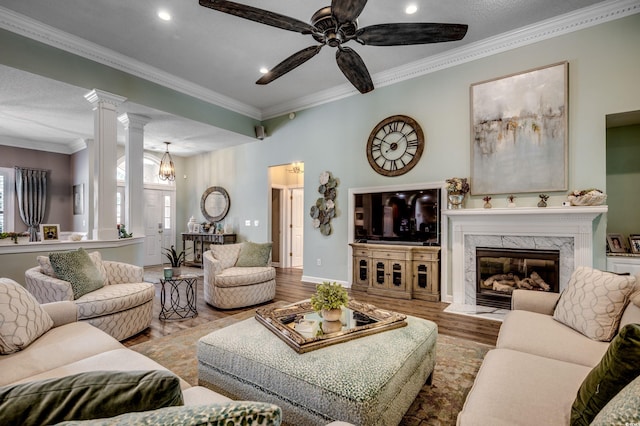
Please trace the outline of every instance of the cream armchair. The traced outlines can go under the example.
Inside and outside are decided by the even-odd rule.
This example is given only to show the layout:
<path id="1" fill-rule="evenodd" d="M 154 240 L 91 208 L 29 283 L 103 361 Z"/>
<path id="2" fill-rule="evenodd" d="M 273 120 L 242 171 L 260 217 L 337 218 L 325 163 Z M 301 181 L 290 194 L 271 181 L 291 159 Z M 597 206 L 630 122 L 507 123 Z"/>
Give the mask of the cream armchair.
<path id="1" fill-rule="evenodd" d="M 71 301 L 75 303 L 78 309 L 78 320 L 87 322 L 109 334 L 118 340 L 123 340 L 145 330 L 151 324 L 153 303 L 155 292 L 154 284 L 143 281 L 143 268 L 125 263 L 109 261 L 103 261 L 99 252 L 94 252 L 89 254 L 93 262 L 103 273 L 105 279 L 103 287 L 75 299 L 71 284 L 57 277 L 47 256 L 38 256 L 39 266 L 29 269 L 25 273 L 26 288 L 41 303 L 48 303 L 60 301 Z"/>
<path id="2" fill-rule="evenodd" d="M 203 254 L 204 276 L 204 298 L 207 303 L 217 308 L 228 309 L 244 307 L 266 302 L 274 298 L 276 290 L 276 273 L 275 268 L 269 266 L 271 244 L 258 244 L 246 242 L 245 243 L 221 245 L 211 245 L 211 249 Z M 262 251 L 261 256 L 262 260 L 251 262 L 241 262 L 247 258 L 243 255 L 254 250 Z M 244 264 L 256 264 L 261 266 L 240 266 Z M 244 254 L 240 255 L 244 249 Z"/>

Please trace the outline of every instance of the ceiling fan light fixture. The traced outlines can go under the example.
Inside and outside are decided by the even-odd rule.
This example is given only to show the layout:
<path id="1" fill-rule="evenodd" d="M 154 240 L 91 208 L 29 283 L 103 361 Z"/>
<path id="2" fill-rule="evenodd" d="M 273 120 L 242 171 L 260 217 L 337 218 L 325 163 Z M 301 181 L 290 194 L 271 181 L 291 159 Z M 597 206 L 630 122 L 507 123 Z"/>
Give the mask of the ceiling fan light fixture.
<path id="1" fill-rule="evenodd" d="M 159 178 L 164 181 L 168 180 L 171 181 L 175 181 L 175 167 L 171 156 L 169 152 L 169 148 L 170 142 L 164 142 L 166 145 L 166 150 L 161 160 L 159 170 Z"/>
<path id="2" fill-rule="evenodd" d="M 410 15 L 416 13 L 418 9 L 417 5 L 415 4 L 410 4 L 406 7 L 405 12 L 405 13 Z"/>
<path id="3" fill-rule="evenodd" d="M 269 71 L 270 70 L 266 67 L 261 67 L 259 71 L 262 74 L 267 74 Z"/>
<path id="4" fill-rule="evenodd" d="M 159 10 L 157 14 L 157 15 L 161 20 L 166 21 L 170 21 L 172 18 L 171 14 L 168 11 L 164 10 Z"/>

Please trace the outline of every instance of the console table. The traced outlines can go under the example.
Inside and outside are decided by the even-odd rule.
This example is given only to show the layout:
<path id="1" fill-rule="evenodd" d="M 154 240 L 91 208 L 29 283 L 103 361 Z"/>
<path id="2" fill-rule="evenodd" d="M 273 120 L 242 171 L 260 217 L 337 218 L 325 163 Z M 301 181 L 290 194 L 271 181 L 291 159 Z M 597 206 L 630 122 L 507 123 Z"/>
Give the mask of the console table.
<path id="1" fill-rule="evenodd" d="M 440 246 L 421 246 L 351 243 L 353 250 L 353 275 L 352 288 L 365 291 L 371 294 L 395 298 L 412 299 L 412 298 L 430 301 L 440 301 L 439 276 L 439 264 Z"/>
<path id="2" fill-rule="evenodd" d="M 182 233 L 183 249 L 185 251 L 187 241 L 191 241 L 193 245 L 193 259 L 185 261 L 185 265 L 192 266 L 202 267 L 202 255 L 205 250 L 205 243 L 214 244 L 232 244 L 236 242 L 236 234 L 221 234 L 199 233 Z"/>

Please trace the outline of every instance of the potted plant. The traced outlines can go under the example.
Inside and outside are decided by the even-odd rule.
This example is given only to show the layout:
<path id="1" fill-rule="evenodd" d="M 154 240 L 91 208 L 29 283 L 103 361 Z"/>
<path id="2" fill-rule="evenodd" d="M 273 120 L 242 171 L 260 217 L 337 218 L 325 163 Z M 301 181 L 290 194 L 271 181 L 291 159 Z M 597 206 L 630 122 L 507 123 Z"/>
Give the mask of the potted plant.
<path id="1" fill-rule="evenodd" d="M 324 320 L 329 321 L 339 321 L 342 312 L 341 307 L 346 305 L 349 300 L 347 290 L 338 283 L 330 283 L 326 281 L 316 286 L 316 293 L 311 296 L 311 304 L 314 310 L 321 313 Z"/>
<path id="2" fill-rule="evenodd" d="M 177 276 L 181 275 L 180 266 L 184 264 L 186 255 L 184 251 L 177 252 L 173 245 L 168 249 L 164 248 L 166 258 L 168 259 L 171 265 L 172 269 L 172 276 Z"/>

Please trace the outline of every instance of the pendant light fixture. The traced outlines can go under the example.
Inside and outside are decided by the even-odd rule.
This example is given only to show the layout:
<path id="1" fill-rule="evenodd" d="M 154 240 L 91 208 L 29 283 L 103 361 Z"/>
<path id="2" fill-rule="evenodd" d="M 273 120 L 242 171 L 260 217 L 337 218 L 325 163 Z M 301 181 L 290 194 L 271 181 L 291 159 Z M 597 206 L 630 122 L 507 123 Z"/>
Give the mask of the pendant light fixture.
<path id="1" fill-rule="evenodd" d="M 169 148 L 170 142 L 164 142 L 166 145 L 166 151 L 161 160 L 159 170 L 159 178 L 164 181 L 164 180 L 175 181 L 175 167 L 171 156 L 169 152 Z"/>

